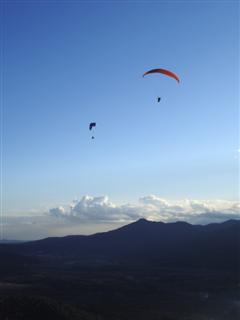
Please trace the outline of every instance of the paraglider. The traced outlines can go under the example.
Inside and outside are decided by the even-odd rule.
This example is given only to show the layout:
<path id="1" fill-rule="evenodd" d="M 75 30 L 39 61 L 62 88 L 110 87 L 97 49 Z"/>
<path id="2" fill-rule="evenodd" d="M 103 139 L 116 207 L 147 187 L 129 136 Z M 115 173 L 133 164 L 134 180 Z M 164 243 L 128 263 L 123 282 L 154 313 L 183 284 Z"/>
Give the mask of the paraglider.
<path id="1" fill-rule="evenodd" d="M 179 77 L 177 75 L 170 71 L 165 69 L 161 69 L 159 68 L 157 69 L 152 69 L 148 71 L 143 74 L 143 77 L 149 74 L 159 73 L 162 74 L 166 75 L 174 79 L 179 83 L 180 81 Z M 158 104 L 161 101 L 161 97 L 158 96 L 157 99 Z"/>
<path id="2" fill-rule="evenodd" d="M 165 69 L 161 69 L 160 68 L 156 69 L 152 69 L 148 71 L 143 74 L 143 77 L 149 74 L 158 73 L 166 75 L 173 78 L 179 83 L 180 81 L 179 77 L 175 74 L 172 72 Z"/>
<path id="3" fill-rule="evenodd" d="M 95 122 L 91 122 L 89 125 L 89 130 L 91 131 L 93 127 L 96 127 L 96 123 Z M 93 137 L 92 135 L 91 139 L 95 139 L 94 135 Z"/>

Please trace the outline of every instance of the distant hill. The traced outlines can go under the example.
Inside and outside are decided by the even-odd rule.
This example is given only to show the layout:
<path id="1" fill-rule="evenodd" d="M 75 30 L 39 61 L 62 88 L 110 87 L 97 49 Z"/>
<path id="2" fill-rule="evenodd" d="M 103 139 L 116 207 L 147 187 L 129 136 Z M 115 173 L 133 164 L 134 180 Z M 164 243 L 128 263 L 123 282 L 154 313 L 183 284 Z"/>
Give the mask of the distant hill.
<path id="1" fill-rule="evenodd" d="M 17 243 L 23 242 L 24 241 L 15 240 L 3 239 L 1 241 L 0 239 L 0 244 Z"/>
<path id="2" fill-rule="evenodd" d="M 197 267 L 206 268 L 239 270 L 240 262 L 240 221 L 236 220 L 231 220 L 221 223 L 210 224 L 205 226 L 199 225 L 194 225 L 184 222 L 167 223 L 159 222 L 152 222 L 141 218 L 140 220 L 112 231 L 86 236 L 77 235 L 73 236 L 47 238 L 42 240 L 16 244 L 0 245 L 0 255 L 7 252 L 13 254 L 17 253 L 26 256 L 31 256 L 42 259 L 49 257 L 61 259 L 65 261 L 72 261 L 81 265 L 95 265 L 99 264 L 106 265 L 141 265 L 185 267 Z"/>
<path id="3" fill-rule="evenodd" d="M 239 319 L 240 223 L 240 221 L 230 220 L 223 223 L 211 224 L 205 226 L 188 224 L 184 222 L 166 223 L 149 221 L 142 219 L 112 231 L 85 236 L 70 236 L 20 243 L 0 244 L 0 319 L 28 320 L 33 319 L 89 319 L 116 320 L 137 319 L 141 320 L 170 319 L 204 319 L 235 320 Z"/>

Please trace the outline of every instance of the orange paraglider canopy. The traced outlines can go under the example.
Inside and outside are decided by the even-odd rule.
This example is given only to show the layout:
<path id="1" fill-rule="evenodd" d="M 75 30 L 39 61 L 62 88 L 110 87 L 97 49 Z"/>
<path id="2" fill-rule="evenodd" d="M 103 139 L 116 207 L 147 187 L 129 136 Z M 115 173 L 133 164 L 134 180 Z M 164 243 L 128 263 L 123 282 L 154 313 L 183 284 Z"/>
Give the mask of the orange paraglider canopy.
<path id="1" fill-rule="evenodd" d="M 177 75 L 170 71 L 163 69 L 159 69 L 159 68 L 157 69 L 153 69 L 148 71 L 143 74 L 143 78 L 146 75 L 154 73 L 159 73 L 164 74 L 175 79 L 179 84 L 180 80 Z"/>

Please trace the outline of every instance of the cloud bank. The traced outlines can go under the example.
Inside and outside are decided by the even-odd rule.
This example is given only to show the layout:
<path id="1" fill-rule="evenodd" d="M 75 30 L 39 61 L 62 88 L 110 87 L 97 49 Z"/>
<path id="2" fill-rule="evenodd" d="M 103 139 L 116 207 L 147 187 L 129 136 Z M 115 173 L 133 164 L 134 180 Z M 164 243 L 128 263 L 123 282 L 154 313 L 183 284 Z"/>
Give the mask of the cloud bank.
<path id="1" fill-rule="evenodd" d="M 161 221 L 168 222 L 182 220 L 192 223 L 205 223 L 218 222 L 230 219 L 240 219 L 240 203 L 231 201 L 219 200 L 191 200 L 187 199 L 178 201 L 172 201 L 164 199 L 155 195 L 151 195 L 140 198 L 136 204 L 125 204 L 117 205 L 110 201 L 107 196 L 94 197 L 85 195 L 80 200 L 75 201 L 64 208 L 63 207 L 51 208 L 48 214 L 53 217 L 83 221 L 106 222 L 130 222 L 140 218 L 144 218 L 155 221 Z"/>

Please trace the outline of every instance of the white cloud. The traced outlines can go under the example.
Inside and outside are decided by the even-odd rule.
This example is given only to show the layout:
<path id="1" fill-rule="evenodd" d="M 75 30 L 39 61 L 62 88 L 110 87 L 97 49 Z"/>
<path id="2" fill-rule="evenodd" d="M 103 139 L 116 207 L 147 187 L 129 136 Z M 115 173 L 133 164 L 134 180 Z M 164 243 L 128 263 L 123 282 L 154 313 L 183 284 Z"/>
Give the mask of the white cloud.
<path id="1" fill-rule="evenodd" d="M 65 215 L 65 209 L 61 206 L 60 206 L 56 208 L 51 208 L 49 211 L 50 216 L 57 217 L 64 217 Z"/>
<path id="2" fill-rule="evenodd" d="M 208 223 L 221 220 L 224 220 L 234 218 L 240 218 L 240 206 L 238 202 L 219 200 L 191 200 L 187 199 L 178 201 L 170 201 L 154 195 L 148 195 L 150 196 L 141 197 L 137 204 L 127 204 L 117 205 L 110 201 L 107 196 L 94 197 L 92 196 L 84 196 L 78 201 L 74 201 L 74 203 L 69 205 L 66 210 L 62 207 L 49 209 L 49 215 L 56 217 L 64 217 L 68 219 L 78 219 L 82 221 L 107 222 L 115 221 L 116 222 L 128 222 L 143 218 L 156 221 L 170 221 L 183 220 L 194 223 L 195 222 L 202 221 L 202 223 Z"/>
<path id="3" fill-rule="evenodd" d="M 133 219 L 138 218 L 138 215 L 134 214 L 134 208 L 129 205 L 122 205 L 118 206 L 113 203 L 109 200 L 107 196 L 94 197 L 90 196 L 83 196 L 81 200 L 70 205 L 70 210 L 67 217 L 73 217 L 78 218 L 83 220 L 104 221 L 127 221 Z"/>

